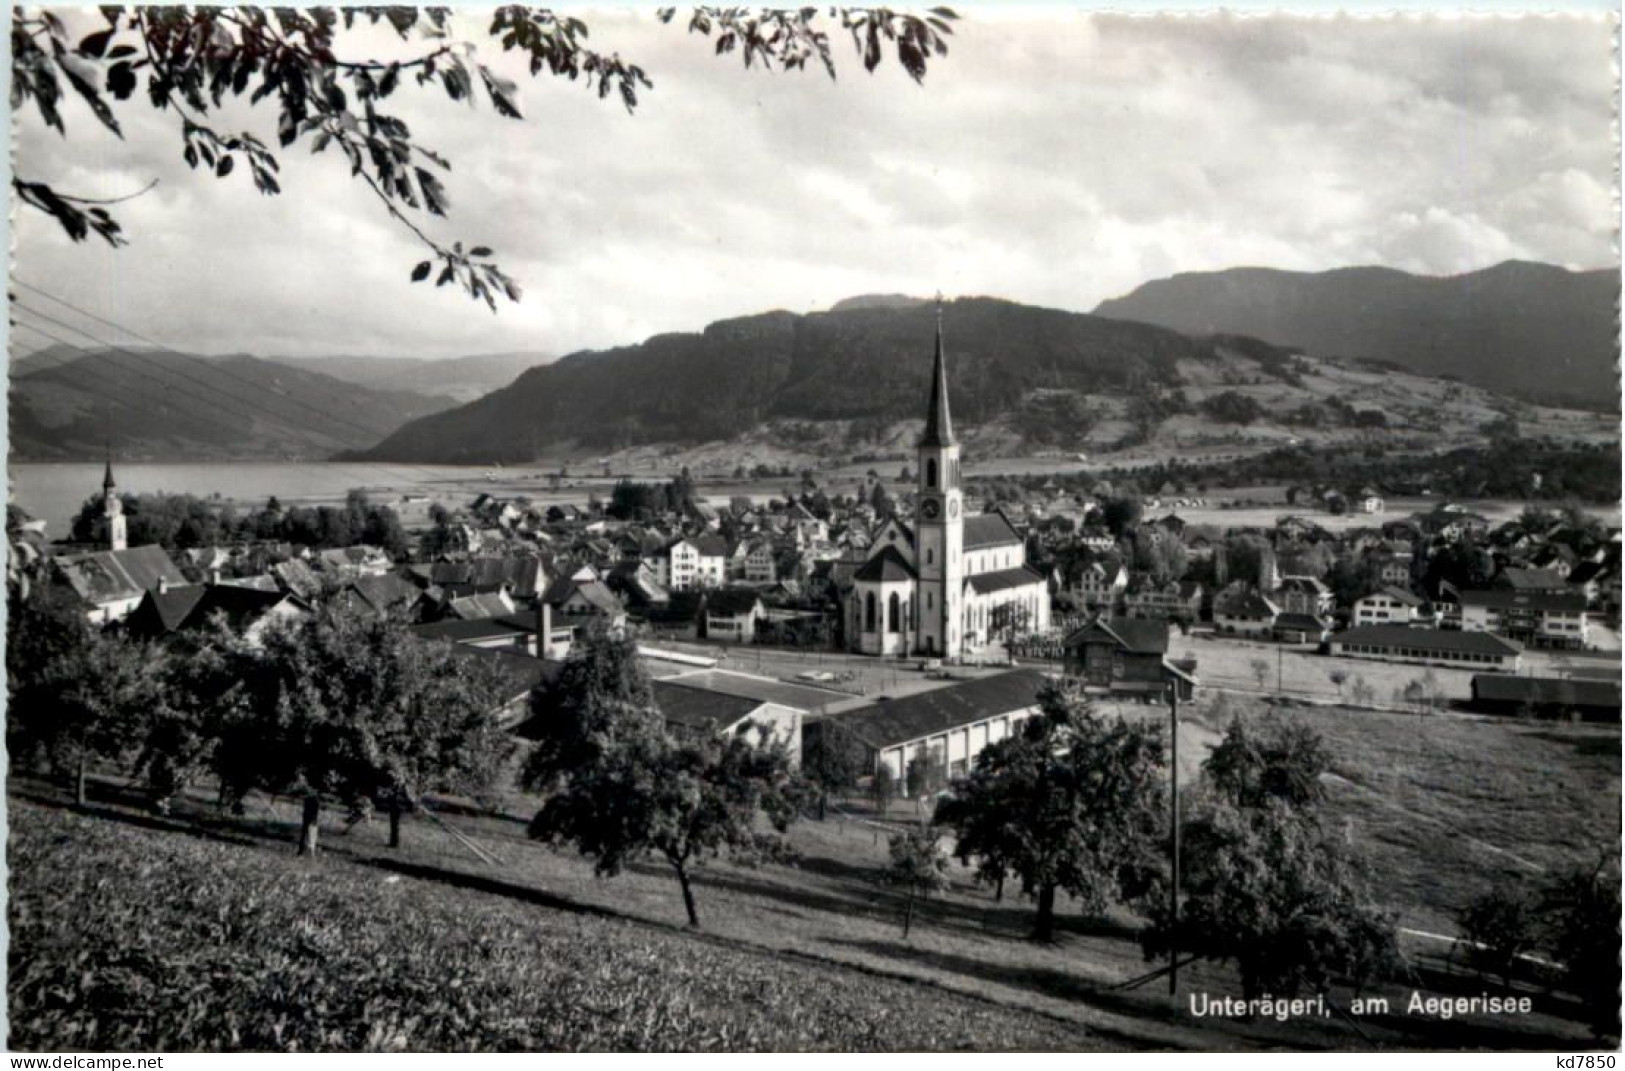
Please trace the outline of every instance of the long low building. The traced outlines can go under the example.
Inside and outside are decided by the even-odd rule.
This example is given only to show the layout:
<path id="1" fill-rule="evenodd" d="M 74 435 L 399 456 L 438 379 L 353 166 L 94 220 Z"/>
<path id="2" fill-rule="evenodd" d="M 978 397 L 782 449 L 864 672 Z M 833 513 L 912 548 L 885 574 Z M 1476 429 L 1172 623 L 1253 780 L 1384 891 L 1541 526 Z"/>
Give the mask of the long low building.
<path id="1" fill-rule="evenodd" d="M 1577 717 L 1590 721 L 1619 721 L 1621 714 L 1621 683 L 1617 680 L 1606 680 L 1480 675 L 1472 679 L 1472 706 L 1489 713 L 1521 715 L 1527 713 L 1542 717 Z"/>
<path id="2" fill-rule="evenodd" d="M 1390 624 L 1361 626 L 1333 635 L 1328 642 L 1329 653 L 1340 656 L 1456 668 L 1518 672 L 1522 647 L 1517 643 L 1488 633 L 1418 628 Z"/>
<path id="3" fill-rule="evenodd" d="M 1034 669 L 1019 669 L 896 698 L 882 698 L 868 705 L 835 714 L 805 726 L 809 738 L 821 732 L 826 724 L 837 723 L 871 750 L 873 769 L 888 768 L 902 794 L 906 789 L 906 773 L 909 761 L 922 753 L 951 777 L 963 775 L 982 749 L 1012 734 L 1038 707 L 1038 692 L 1052 677 Z"/>

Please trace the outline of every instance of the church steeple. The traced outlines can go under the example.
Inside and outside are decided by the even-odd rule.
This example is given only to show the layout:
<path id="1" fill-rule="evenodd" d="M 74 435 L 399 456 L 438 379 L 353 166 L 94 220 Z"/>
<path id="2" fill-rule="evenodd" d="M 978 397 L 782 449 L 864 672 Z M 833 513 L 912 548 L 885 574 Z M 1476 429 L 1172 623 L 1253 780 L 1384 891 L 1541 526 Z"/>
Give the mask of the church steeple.
<path id="1" fill-rule="evenodd" d="M 107 526 L 107 537 L 109 548 L 114 551 L 121 551 L 127 548 L 127 522 L 122 510 L 122 502 L 118 494 L 111 467 L 111 452 L 109 443 L 103 485 L 103 513 Z"/>
<path id="2" fill-rule="evenodd" d="M 940 448 L 956 445 L 957 441 L 953 432 L 950 413 L 944 354 L 942 324 L 942 307 L 939 299 L 937 310 L 937 325 L 934 362 L 926 425 L 919 443 L 920 447 Z"/>

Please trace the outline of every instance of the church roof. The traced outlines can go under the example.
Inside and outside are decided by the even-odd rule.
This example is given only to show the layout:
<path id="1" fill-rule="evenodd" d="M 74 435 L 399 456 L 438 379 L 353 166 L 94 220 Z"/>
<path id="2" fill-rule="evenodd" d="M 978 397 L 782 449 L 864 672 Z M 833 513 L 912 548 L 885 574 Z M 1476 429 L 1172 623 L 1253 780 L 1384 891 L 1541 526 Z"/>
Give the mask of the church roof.
<path id="1" fill-rule="evenodd" d="M 995 512 L 966 517 L 964 521 L 962 550 L 969 551 L 1007 544 L 1022 544 L 1022 539 L 1005 516 Z"/>
<path id="2" fill-rule="evenodd" d="M 900 552 L 894 546 L 888 546 L 867 561 L 853 574 L 856 581 L 893 581 L 914 579 L 917 574 Z"/>
<path id="3" fill-rule="evenodd" d="M 957 441 L 952 430 L 939 310 L 939 316 L 932 376 L 931 392 L 929 397 L 927 421 L 919 443 L 920 447 L 943 447 L 956 445 Z"/>
<path id="4" fill-rule="evenodd" d="M 1045 578 L 1029 567 L 1025 565 L 1018 567 L 999 570 L 974 575 L 967 578 L 966 585 L 979 594 L 986 594 L 1043 583 Z"/>

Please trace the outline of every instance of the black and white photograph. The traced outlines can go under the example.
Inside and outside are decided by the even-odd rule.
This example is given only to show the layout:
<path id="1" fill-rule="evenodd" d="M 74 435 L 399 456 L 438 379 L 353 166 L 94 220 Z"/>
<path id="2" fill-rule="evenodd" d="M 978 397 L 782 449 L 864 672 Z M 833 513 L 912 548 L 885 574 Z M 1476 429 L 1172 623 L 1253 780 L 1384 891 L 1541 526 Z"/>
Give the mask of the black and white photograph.
<path id="1" fill-rule="evenodd" d="M 214 1066 L 188 1054 L 558 1052 L 1519 1053 L 1609 1069 L 1621 1047 L 1621 521 L 1619 9 L 1603 0 L 1563 7 L 1227 11 L 969 3 L 930 7 L 17 7 L 9 11 L 9 246 L 5 437 L 6 1049 L 84 1068 L 75 1054 L 123 1054 L 125 1070 Z"/>

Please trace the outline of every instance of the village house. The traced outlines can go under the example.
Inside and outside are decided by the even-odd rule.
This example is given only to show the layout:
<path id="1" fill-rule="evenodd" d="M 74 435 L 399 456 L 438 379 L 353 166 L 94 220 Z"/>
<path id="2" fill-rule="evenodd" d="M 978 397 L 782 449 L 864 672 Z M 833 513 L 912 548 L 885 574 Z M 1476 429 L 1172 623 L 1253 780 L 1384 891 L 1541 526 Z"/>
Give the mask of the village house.
<path id="1" fill-rule="evenodd" d="M 765 741 L 784 744 L 793 762 L 799 764 L 803 746 L 803 701 L 799 693 L 813 691 L 768 679 L 713 671 L 706 673 L 657 679 L 651 683 L 654 700 L 669 728 L 678 736 L 703 734 L 723 737 L 765 731 Z"/>
<path id="2" fill-rule="evenodd" d="M 1304 576 L 1284 576 L 1270 593 L 1270 597 L 1285 613 L 1304 614 L 1319 617 L 1329 615 L 1335 607 L 1335 596 L 1319 578 Z"/>
<path id="3" fill-rule="evenodd" d="M 1249 586 L 1242 586 L 1227 592 L 1215 599 L 1213 609 L 1214 623 L 1220 633 L 1241 636 L 1261 637 L 1269 635 L 1277 616 L 1282 610 L 1268 598 Z"/>
<path id="4" fill-rule="evenodd" d="M 1197 682 L 1190 672 L 1194 667 L 1175 666 L 1167 660 L 1168 629 L 1167 622 L 1124 618 L 1108 619 L 1101 618 L 1078 629 L 1063 640 L 1065 674 L 1082 682 L 1087 689 L 1150 697 L 1165 695 L 1171 682 L 1177 687 L 1181 700 L 1191 698 Z"/>
<path id="5" fill-rule="evenodd" d="M 1116 608 L 1129 583 L 1129 572 L 1121 559 L 1114 555 L 1103 555 L 1074 569 L 1066 583 L 1064 590 L 1083 609 L 1111 614 Z"/>
<path id="6" fill-rule="evenodd" d="M 52 578 L 69 588 L 83 606 L 91 623 L 103 625 L 120 621 L 133 612 L 149 592 L 157 591 L 162 586 L 184 586 L 188 579 L 157 544 L 68 555 L 53 559 Z"/>
<path id="7" fill-rule="evenodd" d="M 1409 626 L 1430 627 L 1436 624 L 1436 617 L 1427 601 L 1409 591 L 1395 587 L 1386 587 L 1354 602 L 1353 624 L 1357 626 L 1380 624 L 1403 624 Z"/>
<path id="8" fill-rule="evenodd" d="M 1582 595 L 1533 593 L 1509 588 L 1460 591 L 1461 629 L 1466 632 L 1495 633 L 1534 647 L 1576 649 L 1588 646 L 1589 634 L 1585 600 Z"/>
<path id="9" fill-rule="evenodd" d="M 711 587 L 720 587 L 726 583 L 728 550 L 726 542 L 719 536 L 707 534 L 695 537 L 681 537 L 669 543 L 649 559 L 659 583 L 669 591 L 682 591 Z"/>
<path id="10" fill-rule="evenodd" d="M 724 588 L 707 592 L 703 597 L 701 609 L 700 636 L 704 638 L 742 644 L 754 642 L 758 623 L 765 612 L 759 592 L 751 589 Z"/>
<path id="11" fill-rule="evenodd" d="M 1198 621 L 1203 595 L 1203 586 L 1196 582 L 1172 580 L 1160 585 L 1154 584 L 1147 578 L 1142 578 L 1142 582 L 1129 588 L 1123 596 L 1124 615 L 1130 618 L 1176 622 L 1188 625 Z"/>
<path id="12" fill-rule="evenodd" d="M 747 582 L 762 583 L 771 583 L 779 578 L 774 548 L 770 540 L 760 539 L 753 542 L 750 546 L 744 560 L 743 577 Z"/>
<path id="13" fill-rule="evenodd" d="M 131 635 L 145 639 L 164 640 L 182 631 L 198 630 L 218 619 L 251 646 L 258 646 L 266 630 L 279 624 L 309 616 L 312 608 L 300 598 L 281 592 L 226 584 L 188 584 L 174 587 L 161 579 L 158 588 L 148 592 L 121 625 Z"/>

